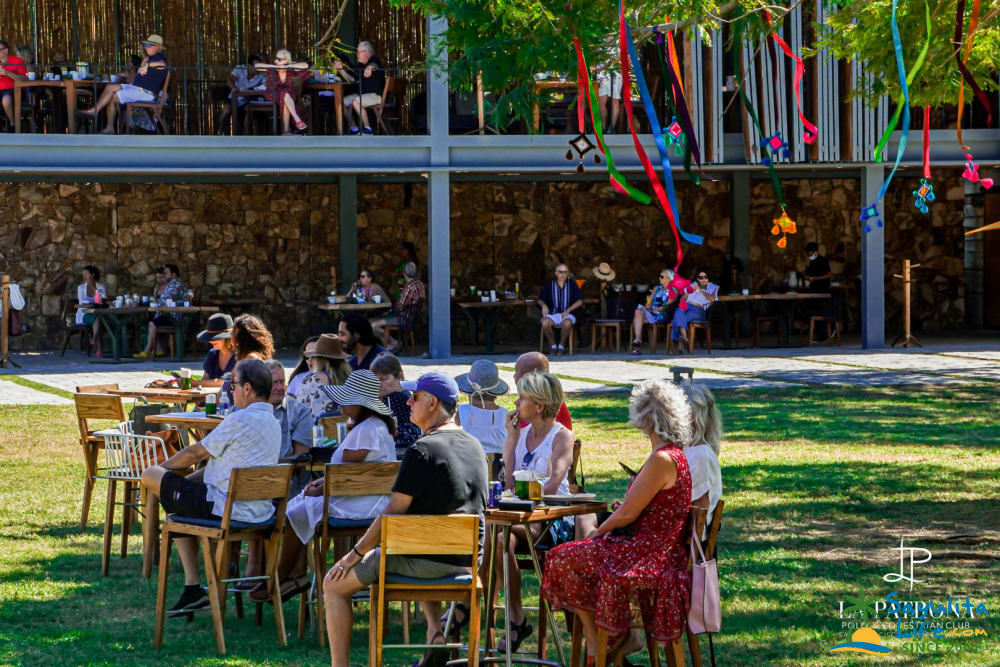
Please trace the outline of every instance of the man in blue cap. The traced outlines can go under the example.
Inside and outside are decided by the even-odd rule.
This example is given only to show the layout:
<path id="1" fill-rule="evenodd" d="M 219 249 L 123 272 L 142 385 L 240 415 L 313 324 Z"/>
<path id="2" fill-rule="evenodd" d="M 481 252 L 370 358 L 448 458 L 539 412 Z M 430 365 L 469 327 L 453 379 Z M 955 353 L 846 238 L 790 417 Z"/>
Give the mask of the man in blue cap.
<path id="1" fill-rule="evenodd" d="M 443 372 L 433 371 L 423 375 L 415 382 L 403 382 L 402 386 L 414 393 L 408 401 L 411 411 L 410 420 L 424 432 L 406 451 L 384 515 L 474 513 L 479 515 L 480 563 L 485 535 L 485 511 L 488 486 L 487 461 L 479 441 L 452 422 L 460 392 L 455 381 Z M 352 594 L 377 581 L 379 565 L 380 522 L 376 520 L 356 545 L 329 570 L 324 581 L 324 597 L 326 604 L 326 620 L 333 667 L 349 667 L 351 634 L 353 625 Z M 470 559 L 462 556 L 433 555 L 424 557 L 387 556 L 386 571 L 406 576 L 431 579 L 469 573 Z M 427 643 L 444 643 L 439 603 L 421 602 L 428 626 Z"/>

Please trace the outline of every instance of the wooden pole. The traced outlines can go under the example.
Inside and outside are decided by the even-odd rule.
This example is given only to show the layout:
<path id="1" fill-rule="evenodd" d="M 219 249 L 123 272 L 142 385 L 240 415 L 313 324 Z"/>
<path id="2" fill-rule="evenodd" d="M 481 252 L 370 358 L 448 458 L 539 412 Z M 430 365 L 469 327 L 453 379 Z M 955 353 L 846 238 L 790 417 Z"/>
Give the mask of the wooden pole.
<path id="1" fill-rule="evenodd" d="M 911 284 L 914 282 L 911 276 L 911 270 L 921 266 L 918 264 L 911 264 L 910 260 L 907 259 L 903 261 L 903 274 L 894 274 L 894 277 L 902 279 L 903 283 L 903 302 L 904 310 L 903 315 L 904 333 L 895 340 L 892 344 L 893 347 L 900 343 L 905 347 L 910 347 L 912 344 L 922 348 L 922 344 L 912 335 L 911 324 Z"/>
<path id="2" fill-rule="evenodd" d="M 0 368 L 7 368 L 10 364 L 20 369 L 20 366 L 10 358 L 9 352 L 10 310 L 10 279 L 8 275 L 4 274 L 0 280 L 0 319 L 0 352 Z"/>

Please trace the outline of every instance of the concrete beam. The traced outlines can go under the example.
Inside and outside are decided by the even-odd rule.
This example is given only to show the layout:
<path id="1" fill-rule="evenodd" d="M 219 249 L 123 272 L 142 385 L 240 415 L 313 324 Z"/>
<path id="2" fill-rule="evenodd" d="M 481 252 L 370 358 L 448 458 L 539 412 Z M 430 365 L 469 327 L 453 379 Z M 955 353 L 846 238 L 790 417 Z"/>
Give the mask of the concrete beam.
<path id="1" fill-rule="evenodd" d="M 428 114 L 431 151 L 428 179 L 428 325 L 429 355 L 434 358 L 445 358 L 451 355 L 450 244 L 450 186 L 448 138 L 448 111 L 447 50 L 443 39 L 448 23 L 441 17 L 431 17 L 427 19 L 428 53 L 433 53 L 439 66 L 430 68 L 427 74 Z"/>
<path id="2" fill-rule="evenodd" d="M 339 293 L 346 293 L 348 287 L 357 280 L 359 271 L 357 258 L 358 250 L 357 204 L 357 177 L 353 175 L 341 175 L 339 179 L 338 206 L 339 212 L 339 232 L 338 241 L 339 255 L 338 288 Z"/>
<path id="3" fill-rule="evenodd" d="M 871 232 L 861 232 L 862 256 L 861 316 L 862 348 L 867 349 L 885 348 L 885 322 L 884 227 L 878 227 L 872 219 Z M 861 195 L 862 207 L 875 202 L 884 179 L 885 171 L 884 166 L 866 166 L 861 173 Z M 888 224 L 889 220 L 884 207 L 884 202 L 879 202 L 879 209 L 884 223 Z"/>

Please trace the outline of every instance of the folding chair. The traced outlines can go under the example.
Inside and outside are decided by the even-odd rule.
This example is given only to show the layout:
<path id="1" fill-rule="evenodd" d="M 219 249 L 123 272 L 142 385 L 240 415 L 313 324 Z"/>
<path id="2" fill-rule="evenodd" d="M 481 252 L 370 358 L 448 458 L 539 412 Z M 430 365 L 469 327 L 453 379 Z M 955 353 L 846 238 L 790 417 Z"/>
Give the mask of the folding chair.
<path id="1" fill-rule="evenodd" d="M 463 648 L 459 642 L 440 645 L 422 644 L 384 644 L 385 614 L 387 603 L 391 601 L 455 601 L 467 603 L 469 611 L 468 665 L 477 667 L 479 663 L 480 601 L 482 593 L 482 584 L 477 573 L 479 517 L 475 515 L 402 515 L 381 517 L 379 580 L 370 587 L 370 623 L 369 664 L 373 667 L 382 667 L 383 649 L 420 648 Z M 386 573 L 386 558 L 391 555 L 410 556 L 425 556 L 434 554 L 453 555 L 469 555 L 471 560 L 470 574 L 435 579 L 421 579 Z"/>
<path id="2" fill-rule="evenodd" d="M 170 541 L 171 537 L 190 537 L 198 539 L 203 557 L 217 650 L 221 655 L 226 653 L 223 626 L 226 602 L 226 583 L 237 580 L 267 580 L 274 608 L 277 635 L 280 645 L 286 646 L 285 628 L 279 583 L 277 579 L 277 563 L 282 533 L 285 523 L 288 491 L 294 467 L 288 463 L 271 466 L 234 468 L 231 474 L 224 512 L 220 519 L 206 519 L 176 515 L 168 515 L 162 526 L 160 549 L 154 642 L 155 649 L 162 648 L 163 628 L 166 609 L 166 586 L 169 569 Z M 225 578 L 229 568 L 232 543 L 252 539 L 260 539 L 264 542 L 266 575 L 239 579 Z M 260 523 L 246 523 L 231 519 L 234 501 L 279 500 L 272 518 Z"/>
<path id="3" fill-rule="evenodd" d="M 103 437 L 106 460 L 106 468 L 95 478 L 108 480 L 107 500 L 102 557 L 102 575 L 108 576 L 115 508 L 115 504 L 123 506 L 121 529 L 121 558 L 127 557 L 127 540 L 137 511 L 146 505 L 146 495 L 143 489 L 141 500 L 134 497 L 140 489 L 141 476 L 144 469 L 168 459 L 168 453 L 164 441 L 159 437 L 134 434 L 131 421 L 124 421 L 115 429 L 97 431 L 93 435 Z M 115 502 L 118 482 L 125 484 L 122 502 Z"/>
<path id="4" fill-rule="evenodd" d="M 90 420 L 107 420 L 119 424 L 127 420 L 122 400 L 119 396 L 103 393 L 76 392 L 74 396 L 77 417 L 86 470 L 84 484 L 80 527 L 82 532 L 86 529 L 98 467 L 98 450 L 104 446 L 104 438 L 94 434 L 96 429 L 91 428 Z M 93 387 L 80 387 L 77 389 L 90 389 Z M 110 385 L 98 385 L 104 387 Z"/>
<path id="5" fill-rule="evenodd" d="M 390 494 L 400 466 L 399 462 L 384 463 L 328 464 L 325 468 L 323 518 L 312 541 L 311 564 L 315 578 L 314 584 L 318 638 L 321 647 L 325 645 L 326 635 L 322 620 L 325 616 L 322 581 L 325 573 L 330 543 L 333 539 L 355 540 L 362 537 L 372 523 L 371 519 L 354 520 L 329 517 L 329 500 L 331 496 L 346 497 Z M 303 639 L 307 607 L 306 594 L 300 598 L 298 638 Z M 404 614 L 404 626 L 408 626 L 408 614 Z M 338 552 L 334 556 L 344 555 Z"/>

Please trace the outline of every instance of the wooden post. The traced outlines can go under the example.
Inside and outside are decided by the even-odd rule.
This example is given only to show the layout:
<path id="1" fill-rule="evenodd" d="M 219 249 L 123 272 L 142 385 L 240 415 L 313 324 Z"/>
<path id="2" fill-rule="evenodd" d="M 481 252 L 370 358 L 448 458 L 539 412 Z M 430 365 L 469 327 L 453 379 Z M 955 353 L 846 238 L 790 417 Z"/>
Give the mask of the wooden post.
<path id="1" fill-rule="evenodd" d="M 904 347 L 909 347 L 912 345 L 923 347 L 916 338 L 911 334 L 911 283 L 914 282 L 911 276 L 911 270 L 921 266 L 918 264 L 911 264 L 910 260 L 907 259 L 903 261 L 903 273 L 894 275 L 895 278 L 901 278 L 903 282 L 903 300 L 904 310 L 903 314 L 904 326 L 904 333 L 900 336 L 896 338 L 892 344 L 893 347 L 902 342 Z"/>
<path id="2" fill-rule="evenodd" d="M 10 305 L 10 279 L 8 275 L 4 274 L 0 280 L 0 317 L 3 317 L 0 321 L 0 368 L 7 368 L 9 364 L 19 368 L 21 367 L 9 357 L 9 337 L 11 310 Z"/>

